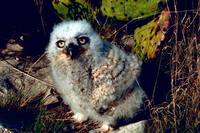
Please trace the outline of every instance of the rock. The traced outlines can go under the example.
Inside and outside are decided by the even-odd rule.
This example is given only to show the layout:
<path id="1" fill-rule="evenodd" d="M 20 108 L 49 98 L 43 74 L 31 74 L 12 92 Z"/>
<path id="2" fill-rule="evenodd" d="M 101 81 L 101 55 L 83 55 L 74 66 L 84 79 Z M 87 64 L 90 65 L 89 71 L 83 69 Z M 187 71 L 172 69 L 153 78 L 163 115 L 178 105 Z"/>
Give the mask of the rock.
<path id="1" fill-rule="evenodd" d="M 1 127 L 1 124 L 0 127 L 0 133 L 15 133 L 6 128 Z"/>
<path id="2" fill-rule="evenodd" d="M 18 56 L 22 53 L 23 48 L 19 43 L 18 44 L 16 40 L 12 39 L 11 39 L 7 42 L 6 47 L 7 48 L 1 49 L 0 48 L 0 53 L 4 56 L 11 56 L 12 55 L 17 57 Z"/>
<path id="3" fill-rule="evenodd" d="M 143 120 L 135 123 L 131 123 L 127 125 L 123 126 L 116 130 L 110 129 L 112 130 L 106 131 L 105 132 L 108 133 L 146 133 L 147 129 L 147 120 Z M 101 133 L 103 132 L 101 128 L 97 128 L 99 129 L 94 129 L 89 131 L 89 133 Z"/>
<path id="4" fill-rule="evenodd" d="M 43 105 L 47 105 L 52 104 L 59 102 L 59 101 L 56 94 L 53 93 L 51 89 L 49 89 L 45 94 L 45 96 L 43 98 Z"/>
<path id="5" fill-rule="evenodd" d="M 122 127 L 119 128 L 119 130 L 113 131 L 110 133 L 145 133 L 147 129 L 147 120 L 143 120 L 135 123 L 132 123 L 128 125 L 126 125 Z"/>
<path id="6" fill-rule="evenodd" d="M 1 92 L 5 92 L 4 93 L 4 95 L 8 92 L 12 91 L 13 92 L 11 97 L 14 97 L 19 98 L 17 97 L 22 96 L 18 99 L 20 99 L 20 106 L 25 106 L 25 105 L 36 97 L 46 93 L 47 91 L 48 90 L 52 88 L 52 86 L 51 82 L 52 82 L 49 72 L 48 68 L 48 64 L 46 64 L 46 67 L 37 67 L 37 70 L 32 71 L 29 73 L 23 70 L 19 69 L 20 68 L 19 65 L 21 63 L 12 63 L 16 61 L 0 61 L 0 90 L 2 90 Z M 10 96 L 6 96 L 2 97 L 0 97 L 1 102 L 0 103 L 0 105 L 5 104 L 6 104 L 6 101 L 9 101 Z M 1 93 L 0 92 L 0 96 L 1 96 Z M 3 100 L 4 103 L 2 103 Z M 9 83 L 10 85 L 7 84 Z M 15 101 L 18 102 L 19 102 L 19 101 Z"/>
<path id="7" fill-rule="evenodd" d="M 2 124 L 0 122 L 0 128 L 3 128 Z"/>

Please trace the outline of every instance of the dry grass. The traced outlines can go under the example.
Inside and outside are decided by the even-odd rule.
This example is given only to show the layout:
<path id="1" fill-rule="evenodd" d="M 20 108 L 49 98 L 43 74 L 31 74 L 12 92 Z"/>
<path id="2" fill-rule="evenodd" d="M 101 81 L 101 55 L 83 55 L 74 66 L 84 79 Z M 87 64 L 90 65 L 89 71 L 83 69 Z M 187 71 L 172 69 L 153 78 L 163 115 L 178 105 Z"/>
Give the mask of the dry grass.
<path id="1" fill-rule="evenodd" d="M 50 108 L 44 108 L 41 110 L 34 127 L 34 132 L 44 132 L 46 133 L 54 131 L 55 132 L 69 132 L 84 133 L 88 132 L 93 129 L 99 128 L 99 127 L 98 123 L 90 120 L 82 123 L 77 122 L 72 118 L 73 114 L 73 113 L 69 108 L 69 107 L 63 104 L 56 107 Z"/>
<path id="2" fill-rule="evenodd" d="M 174 5 L 175 12 L 173 16 L 175 21 L 172 22 L 173 27 L 173 36 L 169 39 L 172 47 L 171 62 L 171 94 L 168 100 L 170 102 L 165 102 L 158 106 L 151 106 L 151 116 L 152 122 L 150 132 L 191 132 L 191 133 L 195 132 L 199 132 L 200 122 L 200 38 L 199 34 L 200 30 L 200 3 L 196 2 L 195 8 L 189 12 L 185 11 L 182 15 L 177 9 L 177 5 Z M 174 1 L 175 3 L 178 1 Z"/>

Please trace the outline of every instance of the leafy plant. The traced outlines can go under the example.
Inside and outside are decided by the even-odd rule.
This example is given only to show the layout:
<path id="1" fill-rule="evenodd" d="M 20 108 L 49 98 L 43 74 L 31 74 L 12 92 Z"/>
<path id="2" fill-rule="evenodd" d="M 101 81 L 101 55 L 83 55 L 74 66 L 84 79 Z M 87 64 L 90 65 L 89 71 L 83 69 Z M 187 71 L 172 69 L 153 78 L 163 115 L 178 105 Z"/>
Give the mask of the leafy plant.
<path id="1" fill-rule="evenodd" d="M 167 1 L 163 0 L 128 0 L 102 0 L 102 6 L 100 7 L 101 9 L 102 14 L 109 17 L 114 17 L 118 19 L 119 20 L 127 20 L 139 17 L 140 18 L 145 18 L 158 13 L 159 9 L 159 4 L 157 3 L 163 4 Z"/>
<path id="2" fill-rule="evenodd" d="M 146 56 L 148 59 L 153 58 L 156 56 L 156 51 L 157 53 L 159 49 L 158 46 L 160 45 L 161 41 L 163 41 L 165 37 L 165 33 L 167 28 L 169 24 L 170 12 L 166 10 L 163 10 L 160 16 L 157 17 L 145 25 L 141 27 L 135 29 L 133 37 L 134 37 L 134 44 L 132 47 L 132 52 L 139 56 L 143 60 Z"/>

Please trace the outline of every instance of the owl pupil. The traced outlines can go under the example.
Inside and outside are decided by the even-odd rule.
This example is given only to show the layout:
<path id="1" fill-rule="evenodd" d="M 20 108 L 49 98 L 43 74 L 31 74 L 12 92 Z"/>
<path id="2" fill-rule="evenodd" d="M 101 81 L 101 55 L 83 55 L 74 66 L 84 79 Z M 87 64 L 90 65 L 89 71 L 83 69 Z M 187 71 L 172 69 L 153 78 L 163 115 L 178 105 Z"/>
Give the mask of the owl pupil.
<path id="1" fill-rule="evenodd" d="M 80 39 L 81 44 L 82 43 L 85 43 L 85 39 L 81 38 L 83 39 Z"/>

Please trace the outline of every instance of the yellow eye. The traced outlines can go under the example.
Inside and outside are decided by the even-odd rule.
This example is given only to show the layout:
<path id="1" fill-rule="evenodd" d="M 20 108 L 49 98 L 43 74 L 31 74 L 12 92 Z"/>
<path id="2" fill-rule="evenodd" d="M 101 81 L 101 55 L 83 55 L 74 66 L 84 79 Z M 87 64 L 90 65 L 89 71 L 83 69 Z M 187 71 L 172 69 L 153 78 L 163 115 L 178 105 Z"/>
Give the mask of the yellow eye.
<path id="1" fill-rule="evenodd" d="M 77 39 L 77 41 L 79 45 L 83 45 L 89 42 L 89 38 L 84 36 L 80 37 Z"/>
<path id="2" fill-rule="evenodd" d="M 60 40 L 56 42 L 57 47 L 59 48 L 63 48 L 65 45 L 65 41 L 61 40 Z"/>

